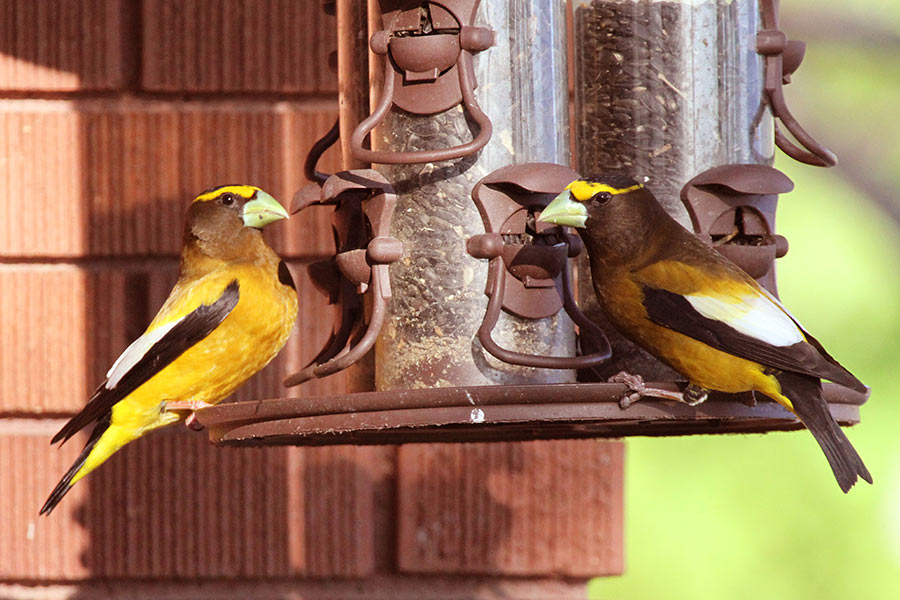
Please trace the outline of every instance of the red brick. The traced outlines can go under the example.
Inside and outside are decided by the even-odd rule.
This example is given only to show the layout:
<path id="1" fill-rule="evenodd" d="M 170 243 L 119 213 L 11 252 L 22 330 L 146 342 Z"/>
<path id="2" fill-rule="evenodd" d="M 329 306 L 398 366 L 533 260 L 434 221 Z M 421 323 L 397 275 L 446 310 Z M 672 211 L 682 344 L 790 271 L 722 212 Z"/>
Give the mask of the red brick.
<path id="1" fill-rule="evenodd" d="M 80 556 L 89 546 L 90 536 L 76 521 L 76 509 L 86 498 L 87 486 L 73 490 L 53 515 L 54 521 L 38 519 L 38 511 L 61 474 L 65 472 L 78 454 L 84 438 L 78 437 L 58 451 L 49 447 L 49 436 L 39 436 L 36 431 L 34 435 L 0 435 L 0 484 L 4 490 L 3 501 L 0 505 L 0 579 L 42 579 L 70 572 L 72 577 L 85 577 L 87 572 L 80 562 Z M 5 428 L 12 426 L 19 430 L 23 429 L 23 421 L 17 423 L 4 422 Z"/>
<path id="2" fill-rule="evenodd" d="M 80 179 L 83 173 L 81 155 L 78 149 L 81 143 L 80 120 L 66 102 L 17 101 L 0 101 L 0 179 L 17 192 L 17 199 L 9 198 L 0 204 L 0 255 L 54 255 L 83 253 L 87 245 L 87 233 L 85 226 L 87 211 Z"/>
<path id="3" fill-rule="evenodd" d="M 309 92 L 336 92 L 336 79 L 328 67 L 327 57 L 336 47 L 336 21 L 321 10 L 321 2 L 300 2 L 293 0 L 143 0 L 142 5 L 142 87 L 150 90 L 167 91 L 311 93 Z"/>
<path id="4" fill-rule="evenodd" d="M 405 445 L 400 448 L 398 458 L 399 521 L 398 560 L 401 571 L 417 573 L 476 573 L 529 576 L 552 575 L 584 577 L 622 573 L 623 445 L 619 442 L 577 440 L 567 441 L 512 443 Z"/>
<path id="5" fill-rule="evenodd" d="M 137 50 L 129 45 L 135 34 L 130 29 L 132 21 L 129 14 L 138 7 L 127 0 L 7 0 L 0 4 L 0 90 L 54 91 L 119 89 L 132 77 L 128 71 L 135 65 L 127 54 Z"/>
<path id="6" fill-rule="evenodd" d="M 67 266 L 22 267 L 0 266 L 0 360 L 0 404 L 4 413 L 48 412 L 57 413 L 81 405 L 87 397 L 91 368 L 89 329 L 86 325 L 89 290 L 89 275 L 79 268 Z M 118 286 L 109 285 L 109 295 L 97 300 L 108 307 L 117 295 Z M 93 338 L 102 347 L 116 332 L 114 326 L 105 329 L 104 337 Z"/>
<path id="7" fill-rule="evenodd" d="M 173 260 L 150 264 L 138 263 L 113 267 L 62 265 L 0 265 L 0 380 L 0 414 L 58 414 L 73 413 L 80 409 L 115 359 L 133 338 L 139 336 L 165 300 L 177 276 L 177 262 Z M 292 395 L 327 395 L 344 392 L 345 378 L 340 374 L 287 390 L 280 384 L 285 375 L 304 366 L 323 346 L 330 332 L 330 311 L 323 296 L 310 284 L 302 265 L 292 265 L 301 307 L 295 331 L 281 355 L 237 392 L 233 399 L 243 400 Z"/>
<path id="8" fill-rule="evenodd" d="M 0 101 L 0 179 L 16 192 L 17 201 L 3 202 L 0 217 L 0 255 L 46 257 L 58 256 L 180 254 L 184 213 L 192 197 L 210 186 L 226 183 L 252 183 L 267 190 L 288 206 L 295 190 L 306 183 L 301 170 L 307 149 L 330 127 L 335 114 L 329 106 L 263 102 L 222 102 L 206 104 L 94 100 L 81 102 L 57 101 Z M 329 209 L 313 207 L 284 224 L 275 224 L 267 234 L 281 253 L 299 257 L 324 255 L 333 251 Z M 322 169 L 335 170 L 339 153 L 332 149 L 323 161 Z"/>
<path id="9" fill-rule="evenodd" d="M 240 449 L 211 447 L 204 435 L 181 428 L 151 434 L 125 447 L 76 486 L 48 518 L 36 514 L 51 488 L 80 450 L 80 438 L 58 450 L 47 445 L 53 429 L 36 420 L 27 433 L 0 434 L 0 488 L 7 490 L 0 512 L 0 580 L 66 580 L 102 577 L 153 578 L 329 576 L 355 577 L 370 574 L 373 565 L 372 506 L 377 474 L 369 465 L 377 463 L 378 449 L 353 447 Z M 27 419 L 13 426 L 27 430 Z"/>

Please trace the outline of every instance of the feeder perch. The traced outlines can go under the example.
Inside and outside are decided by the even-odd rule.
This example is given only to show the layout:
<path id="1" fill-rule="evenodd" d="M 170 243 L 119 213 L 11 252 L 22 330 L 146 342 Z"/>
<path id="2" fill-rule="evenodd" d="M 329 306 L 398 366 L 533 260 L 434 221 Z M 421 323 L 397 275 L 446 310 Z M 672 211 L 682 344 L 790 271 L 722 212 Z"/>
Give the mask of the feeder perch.
<path id="1" fill-rule="evenodd" d="M 805 131 L 789 110 L 784 96 L 783 85 L 790 83 L 791 76 L 799 66 L 805 53 L 805 42 L 788 40 L 786 35 L 778 29 L 778 18 L 776 0 L 760 0 L 763 28 L 757 35 L 757 51 L 765 57 L 765 93 L 773 114 L 795 138 L 799 142 L 800 146 L 793 143 L 780 129 L 777 124 L 774 125 L 775 143 L 783 151 L 796 160 L 815 166 L 831 167 L 837 165 L 837 157 Z"/>
<path id="2" fill-rule="evenodd" d="M 450 0 L 422 4 L 393 0 L 381 0 L 384 29 L 372 34 L 369 47 L 375 54 L 384 56 L 383 90 L 373 113 L 356 128 L 351 139 L 351 150 L 355 158 L 364 161 L 386 164 L 423 163 L 457 159 L 473 154 L 488 144 L 492 131 L 491 121 L 478 105 L 474 92 L 477 85 L 472 64 L 472 53 L 483 51 L 494 44 L 491 30 L 471 25 L 479 0 Z M 363 141 L 385 117 L 392 107 L 417 115 L 432 115 L 446 111 L 462 102 L 479 127 L 478 135 L 470 141 L 448 148 L 402 152 L 369 150 L 363 147 Z"/>

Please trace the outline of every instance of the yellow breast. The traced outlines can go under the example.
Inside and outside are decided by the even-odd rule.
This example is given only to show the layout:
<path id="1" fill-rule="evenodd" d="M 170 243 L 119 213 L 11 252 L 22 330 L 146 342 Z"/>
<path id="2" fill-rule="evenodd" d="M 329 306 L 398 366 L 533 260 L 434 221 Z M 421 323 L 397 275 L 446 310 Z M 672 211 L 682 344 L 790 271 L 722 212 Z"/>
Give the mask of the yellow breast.
<path id="1" fill-rule="evenodd" d="M 298 306 L 296 292 L 278 281 L 277 274 L 265 271 L 272 266 L 245 265 L 228 271 L 203 284 L 213 292 L 203 291 L 204 295 L 217 296 L 234 278 L 239 282 L 239 302 L 218 327 L 205 338 L 190 348 L 113 408 L 113 421 L 126 427 L 130 425 L 143 430 L 160 425 L 160 409 L 163 402 L 178 400 L 194 400 L 215 404 L 227 397 L 239 386 L 269 363 L 284 346 L 296 320 Z M 187 293 L 176 288 L 172 293 Z M 151 327 L 158 326 L 158 318 Z"/>

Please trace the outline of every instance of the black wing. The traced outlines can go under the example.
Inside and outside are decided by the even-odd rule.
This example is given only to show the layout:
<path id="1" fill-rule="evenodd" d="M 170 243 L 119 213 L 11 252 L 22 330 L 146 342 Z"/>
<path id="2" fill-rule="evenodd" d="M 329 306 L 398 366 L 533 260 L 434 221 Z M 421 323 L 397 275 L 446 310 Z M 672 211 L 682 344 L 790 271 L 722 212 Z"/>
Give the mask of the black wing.
<path id="1" fill-rule="evenodd" d="M 815 339 L 804 331 L 808 342 L 801 342 L 788 346 L 775 346 L 739 332 L 723 322 L 705 317 L 696 310 L 684 296 L 643 284 L 644 305 L 652 321 L 729 353 L 779 370 L 800 373 L 829 380 L 864 393 L 867 387 L 829 355 Z"/>
<path id="2" fill-rule="evenodd" d="M 234 279 L 225 289 L 220 297 L 210 305 L 201 305 L 182 319 L 147 351 L 111 388 L 107 388 L 105 381 L 95 392 L 85 407 L 64 426 L 52 439 L 50 443 L 65 442 L 83 428 L 101 417 L 115 405 L 194 345 L 211 333 L 222 322 L 239 302 L 239 283 Z"/>

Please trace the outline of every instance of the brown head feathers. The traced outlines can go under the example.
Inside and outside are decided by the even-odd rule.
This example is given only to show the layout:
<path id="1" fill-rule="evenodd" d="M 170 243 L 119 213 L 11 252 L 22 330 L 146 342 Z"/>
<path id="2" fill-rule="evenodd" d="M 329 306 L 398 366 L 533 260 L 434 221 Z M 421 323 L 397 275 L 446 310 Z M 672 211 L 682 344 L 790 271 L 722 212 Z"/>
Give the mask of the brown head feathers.
<path id="1" fill-rule="evenodd" d="M 265 245 L 259 229 L 247 226 L 243 217 L 244 207 L 261 196 L 268 196 L 260 188 L 248 185 L 223 185 L 211 188 L 198 195 L 192 202 L 188 210 L 184 236 L 186 251 L 198 251 L 207 257 L 224 260 L 234 260 L 251 259 L 262 250 Z"/>

